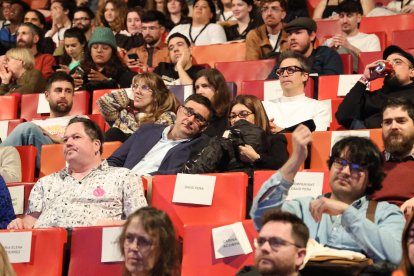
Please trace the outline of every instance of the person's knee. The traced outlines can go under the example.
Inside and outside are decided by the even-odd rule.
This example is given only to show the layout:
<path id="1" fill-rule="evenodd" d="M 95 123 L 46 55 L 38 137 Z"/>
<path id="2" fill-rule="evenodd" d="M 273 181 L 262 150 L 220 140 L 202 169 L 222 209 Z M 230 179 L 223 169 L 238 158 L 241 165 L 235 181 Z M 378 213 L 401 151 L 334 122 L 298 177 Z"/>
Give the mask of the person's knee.
<path id="1" fill-rule="evenodd" d="M 20 135 L 37 133 L 38 134 L 42 134 L 41 130 L 38 126 L 31 122 L 24 122 L 26 123 L 22 123 L 17 126 L 16 127 L 12 132 L 13 135 Z"/>

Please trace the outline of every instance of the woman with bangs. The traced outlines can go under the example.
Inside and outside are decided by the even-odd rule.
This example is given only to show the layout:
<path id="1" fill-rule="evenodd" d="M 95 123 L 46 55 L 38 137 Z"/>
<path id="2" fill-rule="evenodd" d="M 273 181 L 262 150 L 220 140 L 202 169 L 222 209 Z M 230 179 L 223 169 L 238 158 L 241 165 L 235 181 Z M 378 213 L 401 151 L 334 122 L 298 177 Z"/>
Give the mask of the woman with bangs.
<path id="1" fill-rule="evenodd" d="M 168 90 L 161 78 L 157 75 L 153 73 L 143 73 L 134 77 L 132 83 L 133 99 L 129 99 L 126 90 L 121 90 L 112 92 L 101 97 L 97 102 L 101 114 L 111 127 L 105 134 L 105 141 L 119 141 L 123 142 L 130 136 L 144 123 L 152 123 L 168 125 L 174 124 L 176 117 L 176 111 L 179 106 L 179 101 L 172 92 Z"/>
<path id="2" fill-rule="evenodd" d="M 123 227 L 119 240 L 119 244 L 121 252 L 125 259 L 123 275 L 128 276 L 138 275 L 145 276 L 180 276 L 179 255 L 178 245 L 174 228 L 170 219 L 165 212 L 151 207 L 144 207 L 129 216 Z"/>

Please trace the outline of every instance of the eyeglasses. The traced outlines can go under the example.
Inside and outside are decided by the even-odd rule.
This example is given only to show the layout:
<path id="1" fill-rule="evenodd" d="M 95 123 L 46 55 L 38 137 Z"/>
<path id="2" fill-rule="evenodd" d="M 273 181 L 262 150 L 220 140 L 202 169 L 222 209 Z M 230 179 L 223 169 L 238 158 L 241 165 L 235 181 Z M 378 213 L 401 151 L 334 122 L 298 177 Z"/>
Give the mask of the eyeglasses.
<path id="1" fill-rule="evenodd" d="M 397 58 L 389 61 L 387 62 L 391 63 L 392 66 L 403 65 L 401 64 L 406 64 L 410 67 L 408 68 L 412 68 L 413 66 L 406 62 L 401 59 Z"/>
<path id="2" fill-rule="evenodd" d="M 260 9 L 261 13 L 271 12 L 269 13 L 278 13 L 282 11 L 282 9 L 275 7 L 263 7 Z"/>
<path id="3" fill-rule="evenodd" d="M 241 119 L 246 119 L 249 115 L 253 114 L 252 112 L 245 110 L 243 110 L 238 113 L 239 114 L 233 113 L 235 112 L 230 113 L 229 118 L 229 120 L 233 120 L 237 117 L 239 117 Z"/>
<path id="4" fill-rule="evenodd" d="M 152 241 L 145 238 L 146 237 L 140 236 L 136 236 L 131 234 L 127 234 L 124 242 L 126 246 L 130 248 L 132 245 L 136 245 L 140 248 L 139 249 L 144 251 L 149 249 L 152 245 Z"/>
<path id="5" fill-rule="evenodd" d="M 152 88 L 151 90 L 149 86 L 144 84 L 142 85 L 136 84 L 132 84 L 131 87 L 134 90 L 140 89 L 142 92 L 149 93 L 153 92 L 153 91 Z"/>
<path id="6" fill-rule="evenodd" d="M 358 164 L 352 163 L 347 160 L 342 158 L 336 157 L 333 162 L 333 164 L 337 169 L 342 170 L 347 166 L 349 166 L 349 170 L 352 175 L 358 175 L 366 170 L 365 169 L 363 166 L 362 166 Z"/>
<path id="7" fill-rule="evenodd" d="M 267 242 L 269 242 L 270 247 L 274 250 L 276 250 L 280 247 L 283 246 L 292 245 L 299 248 L 301 248 L 304 246 L 300 246 L 294 243 L 290 242 L 278 237 L 273 237 L 267 238 L 263 237 L 259 237 L 255 239 L 254 240 L 254 244 L 256 248 L 260 248 L 261 247 Z"/>
<path id="8" fill-rule="evenodd" d="M 184 114 L 185 115 L 188 117 L 194 116 L 195 118 L 196 123 L 200 126 L 201 126 L 207 123 L 207 121 L 203 116 L 196 112 L 191 108 L 185 106 L 181 106 Z"/>
<path id="9" fill-rule="evenodd" d="M 279 77 L 283 75 L 285 71 L 286 71 L 289 76 L 290 76 L 296 72 L 301 72 L 305 71 L 301 68 L 297 66 L 289 66 L 285 67 L 281 67 L 277 69 L 276 68 L 276 73 Z"/>

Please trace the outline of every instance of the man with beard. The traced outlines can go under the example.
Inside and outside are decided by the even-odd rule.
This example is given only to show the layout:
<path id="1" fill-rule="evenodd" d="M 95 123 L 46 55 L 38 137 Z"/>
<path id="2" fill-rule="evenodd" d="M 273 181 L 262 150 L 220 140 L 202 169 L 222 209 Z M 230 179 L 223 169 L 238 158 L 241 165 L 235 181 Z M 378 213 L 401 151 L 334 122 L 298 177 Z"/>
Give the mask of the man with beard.
<path id="1" fill-rule="evenodd" d="M 157 66 L 161 62 L 170 62 L 167 44 L 163 41 L 162 37 L 165 32 L 165 16 L 159 11 L 152 10 L 145 12 L 141 18 L 142 24 L 142 33 L 145 43 L 141 46 L 136 48 L 132 48 L 127 54 L 137 54 L 138 59 L 129 59 L 128 66 L 133 67 L 140 67 L 144 72 L 148 70 L 148 68 L 153 68 Z"/>
<path id="2" fill-rule="evenodd" d="M 339 54 L 334 50 L 326 46 L 320 46 L 316 48 L 314 46 L 316 38 L 317 25 L 315 21 L 310 18 L 304 17 L 299 17 L 285 25 L 284 29 L 288 36 L 289 50 L 300 53 L 308 59 L 311 65 L 311 74 L 324 75 L 337 75 L 343 73 L 343 65 Z M 267 79 L 278 79 L 276 72 L 278 68 L 276 65 L 272 70 Z"/>
<path id="3" fill-rule="evenodd" d="M 93 30 L 94 21 L 94 17 L 95 17 L 92 11 L 87 7 L 79 7 L 75 9 L 72 22 L 72 27 L 75 27 L 79 29 L 83 32 L 85 36 L 87 41 L 91 38 Z"/>
<path id="4" fill-rule="evenodd" d="M 349 250 L 362 253 L 375 262 L 387 261 L 397 265 L 400 261 L 402 253 L 401 244 L 401 239 L 405 221 L 403 214 L 396 205 L 385 202 L 370 201 L 370 195 L 381 188 L 382 181 L 384 177 L 383 164 L 384 159 L 377 146 L 368 138 L 351 136 L 343 138 L 334 145 L 328 161 L 329 173 L 329 181 L 332 192 L 315 197 L 308 196 L 285 200 L 293 184 L 295 176 L 308 155 L 308 145 L 312 140 L 312 135 L 307 127 L 301 125 L 292 133 L 292 141 L 293 151 L 289 159 L 278 172 L 273 175 L 263 184 L 254 200 L 250 214 L 253 219 L 256 229 L 260 229 L 262 216 L 270 209 L 280 209 L 294 214 L 304 221 L 309 229 L 310 237 L 326 247 Z"/>
<path id="5" fill-rule="evenodd" d="M 402 211 L 412 212 L 414 205 L 414 184 L 413 180 L 414 170 L 414 106 L 412 102 L 402 98 L 390 98 L 387 102 L 382 113 L 382 130 L 385 149 L 384 155 L 386 160 L 384 167 L 386 174 L 381 190 L 377 191 L 372 198 L 379 201 L 387 201 L 401 206 Z"/>
<path id="6" fill-rule="evenodd" d="M 343 101 L 340 105 L 336 114 L 337 121 L 343 126 L 350 129 L 373 128 L 380 128 L 382 120 L 381 111 L 388 98 L 393 98 L 400 97 L 414 101 L 414 70 L 413 66 L 414 62 L 414 57 L 397 46 L 391 45 L 384 50 L 383 56 L 383 60 L 376 61 L 366 66 L 362 77 L 355 85 L 345 97 Z M 371 81 L 385 76 L 384 83 L 382 88 L 371 92 L 366 88 L 370 80 Z M 392 68 L 392 73 L 381 74 L 377 73 L 375 69 L 379 63 L 386 61 Z"/>
<path id="7" fill-rule="evenodd" d="M 14 47 L 16 43 L 16 32 L 19 26 L 23 21 L 25 12 L 31 8 L 25 3 L 19 0 L 12 0 L 11 4 L 9 16 L 9 24 L 5 25 L 4 27 L 0 29 L 0 45 L 1 49 L 0 51 L 0 55 L 2 55 L 9 49 Z"/>
<path id="8" fill-rule="evenodd" d="M 31 23 L 22 23 L 19 27 L 17 31 L 17 47 L 27 48 L 30 49 L 33 54 L 35 59 L 35 63 L 34 68 L 41 72 L 45 79 L 49 78 L 54 71 L 53 66 L 57 64 L 54 58 L 51 54 L 43 54 L 38 51 L 38 45 L 40 41 L 41 35 L 41 29 Z"/>
<path id="9" fill-rule="evenodd" d="M 47 81 L 45 95 L 46 100 L 49 102 L 50 110 L 50 117 L 45 120 L 36 120 L 19 124 L 10 134 L 0 146 L 9 146 L 32 145 L 37 148 L 37 153 L 36 168 L 40 169 L 40 160 L 42 145 L 47 144 L 62 143 L 62 140 L 66 125 L 72 117 L 69 114 L 72 108 L 74 93 L 74 81 L 72 77 L 63 72 L 55 72 Z"/>
<path id="10" fill-rule="evenodd" d="M 246 40 L 246 60 L 256 60 L 269 58 L 288 48 L 287 41 L 287 36 L 283 29 L 283 20 L 286 15 L 287 4 L 285 0 L 260 0 L 260 10 L 264 24 L 255 29 L 251 30 L 247 35 Z"/>
<path id="11" fill-rule="evenodd" d="M 306 247 L 309 237 L 309 230 L 302 220 L 295 215 L 287 212 L 273 210 L 266 213 L 263 218 L 263 225 L 259 232 L 258 236 L 254 241 L 256 249 L 255 254 L 255 267 L 244 267 L 236 276 L 273 275 L 278 275 L 295 276 L 299 275 L 299 267 L 303 264 L 306 253 Z"/>

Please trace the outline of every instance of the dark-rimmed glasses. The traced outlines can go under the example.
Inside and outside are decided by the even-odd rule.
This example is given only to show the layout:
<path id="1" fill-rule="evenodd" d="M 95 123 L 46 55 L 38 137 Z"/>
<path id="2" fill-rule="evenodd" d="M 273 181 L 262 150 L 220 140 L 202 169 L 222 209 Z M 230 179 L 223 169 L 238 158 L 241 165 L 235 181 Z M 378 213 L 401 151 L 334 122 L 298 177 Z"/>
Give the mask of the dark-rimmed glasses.
<path id="1" fill-rule="evenodd" d="M 201 115 L 193 110 L 192 108 L 184 106 L 181 106 L 183 111 L 184 115 L 188 117 L 194 116 L 196 123 L 200 126 L 201 126 L 207 123 L 207 119 L 206 119 Z"/>
<path id="2" fill-rule="evenodd" d="M 349 162 L 348 160 L 339 157 L 335 157 L 337 158 L 334 158 L 333 164 L 337 169 L 342 170 L 347 166 L 349 166 L 349 170 L 351 174 L 357 175 L 365 171 L 365 168 L 362 166 L 358 164 Z"/>
<path id="3" fill-rule="evenodd" d="M 276 73 L 279 77 L 283 75 L 285 71 L 286 71 L 289 76 L 290 76 L 296 72 L 301 72 L 305 71 L 301 68 L 297 66 L 289 66 L 285 67 L 281 67 L 277 69 L 276 68 Z"/>
<path id="4" fill-rule="evenodd" d="M 263 237 L 259 237 L 255 239 L 254 240 L 254 244 L 256 248 L 260 248 L 261 247 L 267 242 L 269 242 L 270 247 L 274 250 L 277 250 L 279 247 L 284 246 L 291 245 L 300 248 L 302 248 L 302 246 L 300 246 L 294 243 L 290 242 L 278 237 L 273 237 L 267 238 Z"/>
<path id="5" fill-rule="evenodd" d="M 237 117 L 239 117 L 241 119 L 246 119 L 249 115 L 253 114 L 252 112 L 245 110 L 243 110 L 238 113 L 239 114 L 233 113 L 235 112 L 230 113 L 229 118 L 229 120 L 233 120 Z"/>

